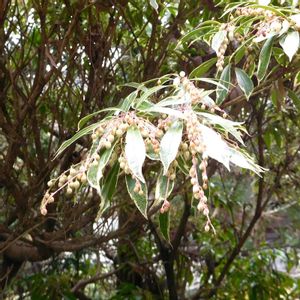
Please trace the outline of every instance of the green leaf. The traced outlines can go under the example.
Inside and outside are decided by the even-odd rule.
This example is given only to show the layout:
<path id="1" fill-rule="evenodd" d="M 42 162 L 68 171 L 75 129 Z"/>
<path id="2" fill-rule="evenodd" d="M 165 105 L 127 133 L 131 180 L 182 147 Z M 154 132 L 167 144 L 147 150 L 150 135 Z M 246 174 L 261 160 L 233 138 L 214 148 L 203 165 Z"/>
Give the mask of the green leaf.
<path id="1" fill-rule="evenodd" d="M 211 97 L 207 96 L 206 96 L 201 99 L 201 103 L 205 105 L 209 108 L 212 108 L 216 106 L 215 102 L 214 101 Z"/>
<path id="2" fill-rule="evenodd" d="M 300 83 L 300 71 L 298 72 L 297 72 L 294 78 L 294 86 L 298 86 Z"/>
<path id="3" fill-rule="evenodd" d="M 272 129 L 272 134 L 274 137 L 277 145 L 280 149 L 282 146 L 282 134 L 279 129 L 280 128 L 274 127 Z"/>
<path id="4" fill-rule="evenodd" d="M 118 161 L 116 162 L 109 171 L 103 180 L 101 184 L 101 193 L 100 191 L 101 200 L 100 207 L 98 213 L 98 217 L 107 209 L 109 205 L 116 190 L 119 174 L 119 170 L 120 170 Z"/>
<path id="5" fill-rule="evenodd" d="M 146 150 L 144 141 L 142 136 L 139 130 L 136 126 L 131 126 L 127 131 L 126 137 L 125 154 L 127 161 L 129 167 L 134 176 L 136 176 L 141 182 L 145 183 L 145 180 L 142 173 L 142 167 L 145 160 L 146 154 Z"/>
<path id="6" fill-rule="evenodd" d="M 139 91 L 137 90 L 133 92 L 128 95 L 121 104 L 120 106 L 120 110 L 128 112 L 130 108 L 131 107 L 133 106 L 136 99 Z"/>
<path id="7" fill-rule="evenodd" d="M 148 89 L 144 86 L 144 82 L 143 84 L 135 82 L 128 82 L 130 83 L 125 83 L 119 86 L 124 87 L 122 86 L 127 87 L 131 87 L 137 89 L 137 90 L 141 90 L 145 91 Z"/>
<path id="8" fill-rule="evenodd" d="M 159 106 L 161 105 L 156 104 L 151 107 L 140 111 L 147 112 L 151 112 L 165 114 L 175 117 L 183 119 L 184 117 L 184 116 L 181 111 L 167 107 Z"/>
<path id="9" fill-rule="evenodd" d="M 192 37 L 197 36 L 197 37 L 202 36 L 204 32 L 211 30 L 214 26 L 219 26 L 220 23 L 216 21 L 212 20 L 209 21 L 201 24 L 200 23 L 200 27 L 193 30 L 192 30 L 182 37 L 179 43 L 179 45 L 185 43 L 191 39 Z"/>
<path id="10" fill-rule="evenodd" d="M 229 170 L 229 157 L 228 148 L 229 148 L 226 142 L 222 139 L 221 135 L 211 128 L 201 124 L 197 125 L 201 131 L 203 143 L 205 150 L 206 155 L 220 162 L 221 163 Z"/>
<path id="11" fill-rule="evenodd" d="M 159 154 L 154 151 L 152 144 L 148 144 L 146 150 L 146 155 L 149 159 L 153 160 L 157 160 L 160 161 L 160 157 Z"/>
<path id="12" fill-rule="evenodd" d="M 178 105 L 185 104 L 190 104 L 191 102 L 190 96 L 188 93 L 184 93 L 183 96 L 179 94 L 175 94 L 174 96 L 171 96 L 164 99 L 155 105 L 162 107 Z M 203 98 L 213 93 L 215 91 L 213 90 L 205 90 L 203 89 L 198 91 L 200 92 L 199 95 L 202 99 Z"/>
<path id="13" fill-rule="evenodd" d="M 296 94 L 295 92 L 289 89 L 288 90 L 288 94 L 289 98 L 291 98 L 293 102 L 293 103 L 299 112 L 300 110 L 300 99 Z"/>
<path id="14" fill-rule="evenodd" d="M 248 100 L 254 88 L 253 82 L 244 70 L 237 68 L 235 68 L 235 72 L 238 84 L 242 90 L 245 95 Z"/>
<path id="15" fill-rule="evenodd" d="M 157 11 L 159 6 L 158 5 L 156 1 L 157 0 L 148 0 L 150 1 L 150 5 Z"/>
<path id="16" fill-rule="evenodd" d="M 214 66 L 217 61 L 217 59 L 218 58 L 214 57 L 210 59 L 201 64 L 193 70 L 190 74 L 190 78 L 200 77 L 202 76 L 210 70 L 212 66 Z"/>
<path id="17" fill-rule="evenodd" d="M 260 5 L 266 5 L 270 4 L 271 0 L 259 0 L 258 3 Z"/>
<path id="18" fill-rule="evenodd" d="M 86 116 L 79 120 L 78 125 L 78 130 L 80 130 L 90 119 L 96 115 L 100 114 L 102 112 L 111 112 L 116 111 L 114 112 L 123 111 L 119 108 L 117 108 L 111 107 L 113 108 L 108 108 L 97 111 Z M 104 119 L 101 120 L 104 121 Z"/>
<path id="19" fill-rule="evenodd" d="M 218 32 L 213 36 L 211 44 L 211 48 L 216 52 L 218 52 L 218 51 L 220 47 L 227 35 L 227 31 L 223 30 L 222 30 Z"/>
<path id="20" fill-rule="evenodd" d="M 138 107 L 135 107 L 137 111 L 144 111 L 152 108 L 154 105 L 153 103 L 147 100 L 143 100 L 145 101 L 139 103 Z"/>
<path id="21" fill-rule="evenodd" d="M 287 66 L 288 64 L 288 59 L 282 48 L 277 47 L 273 47 L 273 54 L 278 64 L 282 66 Z"/>
<path id="22" fill-rule="evenodd" d="M 224 101 L 227 95 L 231 80 L 231 66 L 229 63 L 224 69 L 220 77 L 220 80 L 226 88 L 227 89 L 220 88 L 222 87 L 217 87 L 217 88 L 216 95 L 217 93 L 216 103 L 219 105 Z"/>
<path id="23" fill-rule="evenodd" d="M 237 65 L 241 60 L 244 57 L 245 53 L 245 49 L 246 49 L 245 45 L 241 45 L 234 53 L 233 56 L 234 54 L 234 63 Z"/>
<path id="24" fill-rule="evenodd" d="M 282 38 L 279 42 L 283 50 L 288 57 L 290 62 L 292 61 L 293 56 L 297 53 L 299 46 L 299 35 L 298 31 L 294 31 L 292 32 L 288 32 L 286 36 Z"/>
<path id="25" fill-rule="evenodd" d="M 259 60 L 257 72 L 257 77 L 260 82 L 264 77 L 266 74 L 270 60 L 272 51 L 273 39 L 275 38 L 272 36 L 265 42 L 263 46 L 259 56 Z"/>
<path id="26" fill-rule="evenodd" d="M 272 135 L 270 131 L 268 130 L 267 130 L 264 135 L 263 138 L 268 149 L 272 148 L 271 147 L 272 141 Z"/>
<path id="27" fill-rule="evenodd" d="M 160 213 L 159 216 L 159 224 L 160 230 L 164 238 L 169 242 L 170 240 L 169 232 L 170 226 L 170 219 L 169 212 L 164 212 L 166 213 Z"/>
<path id="28" fill-rule="evenodd" d="M 186 163 L 182 156 L 180 155 L 177 159 L 178 164 L 178 168 L 180 169 L 183 174 L 188 175 L 189 175 L 189 170 L 190 168 Z"/>
<path id="29" fill-rule="evenodd" d="M 174 187 L 174 181 L 171 181 L 168 177 L 163 175 L 163 173 L 162 171 L 159 175 L 159 176 L 156 183 L 155 196 L 155 200 L 162 201 L 167 199 L 171 193 Z"/>
<path id="30" fill-rule="evenodd" d="M 194 80 L 196 81 L 200 81 L 212 84 L 218 86 L 216 87 L 220 87 L 226 90 L 226 87 L 224 85 L 220 83 L 215 80 L 208 78 L 195 78 Z"/>
<path id="31" fill-rule="evenodd" d="M 55 158 L 59 155 L 67 148 L 77 140 L 83 136 L 89 134 L 94 130 L 102 123 L 106 120 L 101 120 L 101 121 L 90 125 L 77 132 L 74 136 L 62 143 L 62 144 L 57 151 L 54 158 Z"/>
<path id="32" fill-rule="evenodd" d="M 142 188 L 143 194 L 144 195 L 140 195 L 139 193 L 134 192 L 134 190 L 136 182 L 130 175 L 126 175 L 125 179 L 128 192 L 131 198 L 134 202 L 136 206 L 146 219 L 147 219 L 147 200 L 148 198 L 147 193 L 148 193 L 146 184 L 142 182 L 140 182 Z"/>
<path id="33" fill-rule="evenodd" d="M 254 172 L 258 175 L 261 176 L 261 172 L 265 171 L 264 170 L 264 169 L 254 163 L 251 157 L 247 156 L 241 152 L 236 149 L 229 147 L 229 156 L 230 162 L 242 168 L 248 169 L 253 171 Z"/>
<path id="34" fill-rule="evenodd" d="M 188 99 L 185 97 L 179 98 L 179 97 L 176 93 L 176 95 L 169 97 L 168 97 L 157 103 L 157 105 L 162 107 L 176 105 L 185 104 L 189 103 L 189 99 Z"/>
<path id="35" fill-rule="evenodd" d="M 220 18 L 224 18 L 223 17 L 237 9 L 238 7 L 243 5 L 245 3 L 241 2 L 243 3 L 239 3 L 237 4 L 236 2 L 232 3 L 228 2 L 230 3 L 225 7 L 227 8 L 220 17 Z"/>
<path id="36" fill-rule="evenodd" d="M 287 16 L 279 10 L 277 9 L 273 6 L 268 6 L 270 5 L 266 6 L 267 5 L 252 4 L 254 5 L 249 5 L 249 7 L 254 8 L 264 8 L 262 9 L 271 11 L 277 15 L 281 16 L 282 18 L 287 19 Z"/>
<path id="37" fill-rule="evenodd" d="M 218 125 L 222 127 L 227 132 L 228 132 L 234 136 L 240 143 L 244 145 L 244 143 L 241 137 L 241 132 L 238 130 L 245 131 L 245 129 L 240 125 L 244 124 L 240 122 L 234 122 L 227 119 L 225 119 L 217 115 L 212 114 L 208 113 L 198 112 L 196 113 L 202 117 L 206 118 L 206 119 L 210 124 L 214 125 Z"/>
<path id="38" fill-rule="evenodd" d="M 220 162 L 229 170 L 229 162 L 233 163 L 243 168 L 249 169 L 253 171 L 259 175 L 264 169 L 260 167 L 253 162 L 252 158 L 229 146 L 222 138 L 219 134 L 212 129 L 199 123 L 199 127 L 202 133 L 203 143 L 205 147 L 205 151 L 208 156 Z"/>
<path id="39" fill-rule="evenodd" d="M 295 22 L 297 27 L 299 27 L 300 25 L 300 14 L 293 14 L 295 15 L 291 15 L 290 18 L 292 20 Z"/>
<path id="40" fill-rule="evenodd" d="M 114 148 L 117 142 L 117 139 L 112 145 L 110 149 L 102 149 L 100 153 L 100 158 L 97 165 L 90 165 L 90 166 L 87 172 L 87 179 L 91 187 L 95 188 L 98 192 L 101 196 L 100 179 L 101 179 L 103 175 L 103 171 L 105 167 L 108 163 L 111 156 Z M 98 142 L 97 140 L 92 147 L 91 154 L 92 155 L 97 152 L 97 148 Z"/>
<path id="41" fill-rule="evenodd" d="M 137 102 L 135 106 L 137 108 L 145 101 L 149 99 L 152 95 L 160 90 L 172 86 L 170 85 L 158 85 L 160 86 L 155 86 L 151 88 L 146 90 L 137 100 Z"/>
<path id="42" fill-rule="evenodd" d="M 160 157 L 164 167 L 164 175 L 166 175 L 169 167 L 172 162 L 176 157 L 178 150 L 182 137 L 183 124 L 181 120 L 176 120 L 170 127 L 163 137 L 161 141 L 160 148 Z"/>

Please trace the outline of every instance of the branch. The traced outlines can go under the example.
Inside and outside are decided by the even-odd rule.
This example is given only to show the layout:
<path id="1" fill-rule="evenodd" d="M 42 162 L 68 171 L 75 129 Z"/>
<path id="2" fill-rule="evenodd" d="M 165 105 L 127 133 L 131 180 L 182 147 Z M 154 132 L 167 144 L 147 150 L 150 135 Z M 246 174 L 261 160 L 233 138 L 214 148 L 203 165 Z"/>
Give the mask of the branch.
<path id="1" fill-rule="evenodd" d="M 180 244 L 181 240 L 184 235 L 186 227 L 187 222 L 190 215 L 190 213 L 191 205 L 190 205 L 187 193 L 185 193 L 184 202 L 184 211 L 181 218 L 180 223 L 177 230 L 175 235 L 171 243 L 173 248 L 173 250 L 174 256 Z"/>
<path id="2" fill-rule="evenodd" d="M 176 282 L 174 268 L 174 253 L 171 248 L 163 244 L 163 243 L 157 232 L 155 227 L 151 220 L 149 218 L 149 226 L 151 231 L 154 236 L 157 246 L 159 250 L 162 262 L 164 266 L 169 294 L 169 299 L 172 300 L 177 300 L 178 298 L 176 286 Z"/>
<path id="3" fill-rule="evenodd" d="M 75 284 L 71 290 L 72 293 L 74 293 L 81 289 L 85 288 L 85 286 L 91 283 L 93 283 L 97 281 L 103 280 L 113 275 L 118 272 L 121 268 L 118 268 L 114 270 L 105 274 L 98 274 L 88 279 L 84 279 L 80 280 Z"/>

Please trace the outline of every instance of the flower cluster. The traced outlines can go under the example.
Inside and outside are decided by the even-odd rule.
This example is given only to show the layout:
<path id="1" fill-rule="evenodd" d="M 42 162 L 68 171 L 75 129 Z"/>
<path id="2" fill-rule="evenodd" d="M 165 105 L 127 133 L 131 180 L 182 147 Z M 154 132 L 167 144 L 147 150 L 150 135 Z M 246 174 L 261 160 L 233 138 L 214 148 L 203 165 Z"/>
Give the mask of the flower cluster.
<path id="1" fill-rule="evenodd" d="M 185 114 L 187 117 L 186 125 L 187 137 L 189 141 L 189 150 L 193 157 L 194 156 L 198 153 L 201 154 L 205 151 L 204 147 L 203 142 L 201 134 L 201 130 L 198 125 L 199 125 L 199 121 L 196 114 L 194 112 L 190 111 L 186 111 Z"/>
<path id="2" fill-rule="evenodd" d="M 202 178 L 203 184 L 202 188 L 199 182 L 198 174 L 197 170 L 198 160 L 195 158 L 193 158 L 193 164 L 189 172 L 190 180 L 193 187 L 192 186 L 193 195 L 195 199 L 199 200 L 197 207 L 198 211 L 203 213 L 203 214 L 207 219 L 207 221 L 205 227 L 205 231 L 209 231 L 210 227 L 214 230 L 209 217 L 209 209 L 207 203 L 207 198 L 205 195 L 203 187 L 207 188 L 207 176 L 205 171 L 205 175 L 202 174 Z M 204 164 L 206 169 L 207 162 L 206 160 L 202 160 L 200 167 Z M 206 179 L 204 182 L 205 177 Z"/>
<path id="3" fill-rule="evenodd" d="M 120 167 L 120 169 L 124 170 L 125 174 L 129 174 L 131 173 L 126 159 L 122 154 L 118 159 Z"/>
<path id="4" fill-rule="evenodd" d="M 221 25 L 220 30 L 224 32 L 225 32 L 225 36 L 219 48 L 216 52 L 217 57 L 217 61 L 216 66 L 218 71 L 222 71 L 224 67 L 224 59 L 225 53 L 230 42 L 234 40 L 234 34 L 235 26 L 229 23 L 225 23 Z"/>
<path id="5" fill-rule="evenodd" d="M 255 41 L 260 41 L 264 39 L 271 34 L 278 34 L 281 32 L 287 32 L 290 27 L 294 27 L 294 28 L 299 30 L 296 23 L 292 20 L 288 20 L 282 17 L 283 16 L 278 16 L 272 11 L 261 8 L 241 7 L 236 10 L 235 12 L 237 16 L 248 16 L 257 17 L 257 19 L 264 18 L 258 22 L 254 23 L 255 34 L 256 38 Z"/>
<path id="6" fill-rule="evenodd" d="M 140 133 L 139 138 L 145 145 L 147 155 L 157 160 L 162 147 L 161 140 L 172 126 L 177 118 L 171 114 L 169 116 L 163 115 L 159 118 L 153 117 L 156 122 L 156 126 L 141 115 L 137 115 L 135 111 L 129 111 L 110 116 L 98 123 L 91 134 L 92 146 L 89 152 L 79 164 L 75 165 L 55 179 L 48 182 L 49 188 L 44 197 L 41 204 L 41 213 L 45 215 L 47 211 L 46 206 L 54 201 L 54 195 L 63 189 L 69 198 L 88 181 L 94 188 L 95 182 L 94 174 L 99 172 L 98 166 L 102 173 L 108 164 L 112 167 L 112 162 L 118 161 L 121 170 L 127 175 L 131 176 L 135 183 L 130 195 L 146 197 L 144 184 L 140 181 L 139 176 L 132 168 L 127 146 L 130 142 L 129 129 L 134 127 Z M 205 231 L 214 230 L 209 217 L 209 210 L 205 191 L 208 187 L 207 169 L 209 148 L 206 138 L 208 128 L 204 123 L 204 119 L 193 110 L 193 106 L 198 105 L 204 110 L 208 110 L 213 113 L 217 111 L 222 113 L 224 118 L 228 115 L 219 108 L 203 89 L 198 88 L 182 72 L 176 78 L 176 84 L 183 98 L 188 100 L 178 104 L 175 108 L 182 117 L 180 121 L 182 125 L 180 133 L 182 139 L 178 141 L 179 150 L 168 168 L 166 176 L 168 180 L 167 191 L 171 190 L 170 181 L 173 187 L 179 160 L 183 159 L 189 173 L 194 198 L 198 201 L 197 208 L 206 218 Z M 164 213 L 170 209 L 170 202 L 165 198 L 159 212 Z M 234 36 L 234 28 L 227 24 L 223 29 L 228 33 L 228 37 Z M 109 155 L 108 162 L 103 163 L 102 153 Z M 127 133 L 126 139 L 122 137 Z"/>
<path id="7" fill-rule="evenodd" d="M 204 90 L 202 89 L 197 88 L 192 81 L 190 81 L 187 77 L 183 76 L 181 78 L 181 82 L 183 89 L 183 93 L 187 93 L 189 95 L 190 101 L 192 105 L 201 105 L 201 109 L 204 110 L 210 110 L 210 112 L 215 113 L 213 112 L 217 111 L 222 113 L 224 118 L 226 118 L 227 114 L 223 110 L 219 108 L 211 98 L 203 96 L 204 94 L 205 96 Z"/>
<path id="8" fill-rule="evenodd" d="M 182 142 L 180 145 L 180 151 L 182 152 L 183 156 L 183 157 L 186 161 L 190 161 L 189 160 L 191 156 L 189 149 L 189 147 L 187 143 L 186 142 Z"/>
<path id="9" fill-rule="evenodd" d="M 254 65 L 256 57 L 255 50 L 252 46 L 250 46 L 245 49 L 245 51 L 246 59 L 244 67 L 245 70 L 249 70 L 251 67 L 252 66 Z"/>
<path id="10" fill-rule="evenodd" d="M 181 78 L 181 82 L 183 89 L 182 93 L 188 93 L 190 98 L 191 104 L 196 105 L 200 103 L 201 104 L 203 100 L 203 89 L 199 89 L 195 87 L 194 83 L 189 80 L 188 79 L 187 77 L 183 77 Z"/>
<path id="11" fill-rule="evenodd" d="M 51 180 L 47 183 L 49 188 L 44 196 L 41 205 L 41 212 L 43 215 L 47 214 L 46 205 L 54 201 L 54 195 L 64 189 L 67 196 L 71 196 L 79 189 L 81 185 L 87 182 L 87 172 L 91 166 L 98 166 L 100 158 L 100 153 L 102 149 L 110 149 L 115 142 L 123 136 L 131 125 L 137 126 L 145 140 L 146 146 L 151 148 L 155 153 L 159 153 L 159 139 L 164 133 L 161 129 L 156 127 L 147 120 L 136 116 L 135 112 L 132 111 L 127 113 L 121 113 L 103 122 L 93 130 L 91 136 L 93 143 L 92 149 L 85 159 L 81 161 L 79 165 L 73 166 L 67 171 L 62 174 L 56 179 Z M 134 177 L 129 168 L 125 157 L 121 154 L 119 158 L 120 168 L 123 169 L 126 174 L 131 174 L 136 181 L 135 191 L 141 195 L 144 193 L 138 180 Z M 117 153 L 111 156 L 111 161 L 117 157 Z M 51 193 L 49 192 L 55 190 Z"/>
<path id="12" fill-rule="evenodd" d="M 237 16 L 251 16 L 256 17 L 254 16 L 262 17 L 262 16 L 267 20 L 265 21 L 270 21 L 275 15 L 272 11 L 261 8 L 243 7 L 238 7 L 235 12 Z"/>
<path id="13" fill-rule="evenodd" d="M 87 180 L 86 170 L 87 171 L 86 161 L 83 162 L 76 166 L 72 166 L 69 170 L 60 175 L 58 178 L 50 180 L 47 184 L 49 188 L 42 200 L 40 209 L 42 214 L 45 215 L 47 214 L 46 206 L 51 203 L 54 202 L 54 198 L 55 194 L 61 190 L 65 189 L 65 195 L 70 196 L 80 188 L 81 184 L 86 184 Z M 54 192 L 50 193 L 51 190 L 57 186 L 57 188 Z"/>
<path id="14" fill-rule="evenodd" d="M 138 128 L 140 130 L 141 134 L 145 139 L 147 150 L 151 150 L 155 153 L 158 154 L 160 150 L 159 146 L 160 144 L 158 139 L 162 137 L 164 133 L 161 129 L 160 127 L 156 127 L 151 123 L 145 119 L 135 116 L 135 123 L 134 123 Z"/>
<path id="15" fill-rule="evenodd" d="M 209 210 L 207 204 L 207 198 L 205 195 L 204 191 L 208 186 L 208 178 L 207 174 L 206 169 L 208 162 L 208 158 L 205 152 L 205 146 L 203 141 L 202 134 L 200 126 L 200 122 L 197 117 L 195 113 L 191 111 L 190 112 L 186 111 L 187 118 L 186 125 L 186 131 L 188 143 L 182 144 L 182 148 L 186 148 L 184 155 L 188 156 L 185 152 L 189 152 L 192 157 L 192 165 L 190 169 L 189 174 L 193 188 L 193 195 L 195 199 L 200 200 L 197 207 L 200 212 L 202 212 L 207 219 L 205 230 L 208 231 L 210 227 L 212 227 L 209 217 Z M 200 185 L 199 174 L 201 170 L 201 176 L 202 186 Z M 199 165 L 199 157 L 203 158 Z"/>

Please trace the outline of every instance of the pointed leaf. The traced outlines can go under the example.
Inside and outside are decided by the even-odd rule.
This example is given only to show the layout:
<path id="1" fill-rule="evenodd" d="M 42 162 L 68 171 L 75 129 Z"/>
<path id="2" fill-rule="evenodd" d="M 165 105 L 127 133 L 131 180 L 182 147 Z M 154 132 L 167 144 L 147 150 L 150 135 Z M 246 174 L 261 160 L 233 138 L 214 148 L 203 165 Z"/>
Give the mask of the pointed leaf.
<path id="1" fill-rule="evenodd" d="M 266 74 L 270 60 L 272 51 L 273 42 L 274 36 L 272 36 L 265 42 L 263 46 L 259 56 L 259 60 L 257 72 L 257 76 L 259 81 L 261 81 L 264 77 Z"/>
<path id="2" fill-rule="evenodd" d="M 147 100 L 143 100 L 143 102 L 140 102 L 137 108 L 136 106 L 135 109 L 141 111 L 151 109 L 154 105 L 153 103 Z"/>
<path id="3" fill-rule="evenodd" d="M 300 110 L 300 99 L 295 92 L 289 89 L 288 90 L 288 95 L 292 100 L 294 105 L 299 112 Z"/>
<path id="4" fill-rule="evenodd" d="M 199 112 L 197 114 L 207 119 L 208 122 L 213 125 L 218 125 L 225 129 L 224 130 L 229 132 L 231 134 L 242 144 L 244 144 L 244 143 L 241 137 L 241 132 L 238 130 L 242 130 L 245 131 L 245 130 L 241 125 L 243 124 L 240 122 L 234 122 L 227 119 L 225 119 L 217 115 L 206 113 Z"/>
<path id="5" fill-rule="evenodd" d="M 158 85 L 160 86 L 155 86 L 146 90 L 137 100 L 137 102 L 135 106 L 138 108 L 145 100 L 147 100 L 155 93 L 170 86 L 166 85 Z"/>
<path id="6" fill-rule="evenodd" d="M 216 87 L 220 87 L 226 90 L 227 88 L 221 83 L 215 80 L 208 78 L 197 78 L 193 79 L 196 81 L 200 81 L 212 84 L 218 86 Z"/>
<path id="7" fill-rule="evenodd" d="M 271 0 L 258 0 L 258 4 L 261 5 L 266 5 L 270 4 Z"/>
<path id="8" fill-rule="evenodd" d="M 93 116 L 100 114 L 102 112 L 110 112 L 112 115 L 112 112 L 118 112 L 122 110 L 119 108 L 113 107 L 111 108 L 103 109 L 90 114 L 86 116 L 79 120 L 78 124 L 77 126 L 79 131 Z M 103 121 L 104 121 L 104 119 L 100 120 Z"/>
<path id="9" fill-rule="evenodd" d="M 176 120 L 170 127 L 163 137 L 161 141 L 160 148 L 160 157 L 164 167 L 164 175 L 166 175 L 169 167 L 172 162 L 176 157 L 178 150 L 182 137 L 182 135 L 183 125 L 181 120 Z"/>
<path id="10" fill-rule="evenodd" d="M 190 74 L 190 78 L 200 77 L 204 75 L 206 73 L 214 66 L 217 61 L 217 59 L 218 58 L 214 57 L 210 59 L 201 64 L 193 70 Z"/>
<path id="11" fill-rule="evenodd" d="M 210 157 L 220 162 L 221 163 L 229 170 L 229 155 L 228 148 L 229 148 L 227 144 L 217 132 L 210 128 L 199 123 L 199 127 L 201 131 L 202 136 L 203 144 L 205 147 L 205 153 Z"/>
<path id="12" fill-rule="evenodd" d="M 87 173 L 87 179 L 89 183 L 89 185 L 97 190 L 100 195 L 101 195 L 100 180 L 102 178 L 104 169 L 108 163 L 111 156 L 114 148 L 117 142 L 117 140 L 111 145 L 113 146 L 109 149 L 102 149 L 100 153 L 100 158 L 97 165 L 91 165 L 88 170 Z M 93 153 L 96 153 L 97 145 L 97 141 L 93 146 L 91 151 L 91 155 L 93 155 Z"/>
<path id="13" fill-rule="evenodd" d="M 235 51 L 232 55 L 232 58 L 234 55 L 234 62 L 236 66 L 241 60 L 244 57 L 245 53 L 245 45 L 241 44 L 243 45 L 239 46 L 240 47 L 236 50 Z"/>
<path id="14" fill-rule="evenodd" d="M 190 102 L 190 99 L 184 96 L 186 96 L 185 93 L 183 97 L 179 97 L 179 95 L 177 95 L 170 97 L 164 99 L 158 103 L 156 104 L 159 106 L 163 107 L 167 106 L 176 105 L 185 104 Z"/>
<path id="15" fill-rule="evenodd" d="M 141 182 L 140 183 L 142 188 L 143 194 L 144 195 L 140 195 L 140 194 L 135 192 L 134 190 L 136 182 L 130 175 L 126 175 L 125 179 L 128 192 L 131 198 L 134 202 L 136 206 L 146 219 L 147 219 L 147 204 L 148 198 L 147 193 L 148 193 L 146 184 Z"/>
<path id="16" fill-rule="evenodd" d="M 253 82 L 252 81 L 248 75 L 244 70 L 237 68 L 236 67 L 235 72 L 238 84 L 242 90 L 245 95 L 248 100 L 254 88 Z"/>
<path id="17" fill-rule="evenodd" d="M 219 49 L 221 45 L 226 37 L 227 33 L 227 32 L 228 31 L 222 30 L 218 32 L 213 36 L 211 44 L 212 49 L 216 52 L 218 52 Z"/>
<path id="18" fill-rule="evenodd" d="M 300 25 L 300 14 L 294 14 L 296 15 L 291 15 L 290 18 L 291 19 L 295 22 L 297 27 L 299 27 Z"/>
<path id="19" fill-rule="evenodd" d="M 129 167 L 134 176 L 136 176 L 141 182 L 145 183 L 145 180 L 142 173 L 142 167 L 145 160 L 146 154 L 146 150 L 144 141 L 142 136 L 139 130 L 136 126 L 131 126 L 127 131 L 126 137 L 125 154 L 127 161 Z"/>
<path id="20" fill-rule="evenodd" d="M 165 114 L 175 117 L 183 119 L 184 117 L 184 116 L 181 111 L 172 108 L 161 106 L 158 104 L 155 105 L 152 105 L 152 106 L 145 109 L 141 109 L 139 108 L 140 111 L 147 113 L 147 112 L 152 113 L 150 112 Z"/>
<path id="21" fill-rule="evenodd" d="M 289 58 L 290 63 L 291 62 L 293 57 L 297 52 L 299 47 L 299 35 L 298 31 L 295 31 L 287 33 L 287 35 L 280 40 L 280 44 L 283 49 L 285 53 Z"/>
<path id="22" fill-rule="evenodd" d="M 95 123 L 88 126 L 84 128 L 77 132 L 74 136 L 62 143 L 62 144 L 57 151 L 54 158 L 55 158 L 59 155 L 67 148 L 77 140 L 83 136 L 89 134 L 99 126 L 99 125 L 104 122 L 102 121 Z"/>
<path id="23" fill-rule="evenodd" d="M 164 212 L 166 213 L 160 213 L 159 216 L 159 226 L 162 234 L 165 239 L 169 242 L 170 240 L 169 232 L 170 226 L 170 219 L 169 212 Z"/>
<path id="24" fill-rule="evenodd" d="M 248 169 L 251 170 L 260 176 L 261 176 L 260 173 L 264 171 L 264 169 L 257 165 L 256 165 L 252 159 L 241 152 L 235 149 L 230 147 L 228 150 L 229 152 L 229 156 L 230 162 L 242 168 Z"/>
<path id="25" fill-rule="evenodd" d="M 249 5 L 249 7 L 254 8 L 261 8 L 265 10 L 268 10 L 274 13 L 276 14 L 274 15 L 280 16 L 284 19 L 288 18 L 286 16 L 286 15 L 277 8 L 273 6 L 269 5 L 265 5 L 253 4 L 254 5 Z"/>
<path id="26" fill-rule="evenodd" d="M 179 45 L 180 45 L 187 42 L 193 37 L 195 36 L 196 40 L 197 38 L 197 37 L 201 36 L 206 32 L 211 31 L 214 26 L 218 26 L 219 24 L 220 23 L 214 20 L 210 20 L 204 22 L 199 25 L 200 27 L 188 32 L 188 33 L 181 38 Z"/>
<path id="27" fill-rule="evenodd" d="M 231 67 L 229 63 L 224 69 L 222 72 L 220 79 L 221 83 L 226 87 L 226 89 L 220 88 L 222 87 L 217 87 L 217 91 L 216 92 L 217 94 L 216 103 L 219 105 L 224 101 L 227 95 L 231 80 Z"/>
<path id="28" fill-rule="evenodd" d="M 156 1 L 157 0 L 150 0 L 150 4 L 157 12 L 158 8 L 158 5 Z"/>
<path id="29" fill-rule="evenodd" d="M 172 182 L 168 177 L 163 175 L 163 172 L 161 172 L 157 180 L 155 194 L 155 199 L 159 201 L 162 201 L 167 199 L 171 193 L 174 187 L 174 183 L 173 179 Z"/>
<path id="30" fill-rule="evenodd" d="M 98 212 L 98 216 L 100 216 L 108 207 L 116 190 L 119 174 L 119 170 L 120 170 L 118 161 L 116 162 L 106 175 L 101 184 L 101 194 L 100 192 L 101 200 L 100 207 Z"/>
<path id="31" fill-rule="evenodd" d="M 127 111 L 133 106 L 138 94 L 138 90 L 137 90 L 133 92 L 128 95 L 123 101 L 120 106 L 120 109 L 123 111 Z"/>
<path id="32" fill-rule="evenodd" d="M 201 103 L 208 107 L 209 108 L 215 108 L 216 106 L 216 104 L 213 99 L 209 96 L 205 96 L 205 97 L 201 99 Z"/>
<path id="33" fill-rule="evenodd" d="M 153 148 L 152 144 L 148 144 L 150 145 L 147 145 L 146 155 L 149 159 L 154 160 L 160 160 L 160 158 L 159 153 L 156 153 Z"/>
<path id="34" fill-rule="evenodd" d="M 178 165 L 178 167 L 183 174 L 188 175 L 189 175 L 189 172 L 190 166 L 187 165 L 183 157 L 182 156 L 181 154 L 177 159 Z"/>

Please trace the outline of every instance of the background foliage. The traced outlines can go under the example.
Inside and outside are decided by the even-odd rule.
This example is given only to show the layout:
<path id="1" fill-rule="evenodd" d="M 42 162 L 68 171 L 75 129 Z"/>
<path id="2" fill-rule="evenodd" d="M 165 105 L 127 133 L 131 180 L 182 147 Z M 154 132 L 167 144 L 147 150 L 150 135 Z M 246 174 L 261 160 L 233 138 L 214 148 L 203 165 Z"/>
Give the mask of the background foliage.
<path id="1" fill-rule="evenodd" d="M 299 10 L 295 1 L 263 1 L 259 3 L 222 1 L 75 1 L 6 1 L 0 3 L 0 196 L 0 236 L 1 266 L 0 279 L 3 298 L 38 299 L 207 299 L 296 299 L 299 294 L 298 254 L 299 244 L 299 96 Z M 148 210 L 148 221 L 143 217 L 125 191 L 126 187 L 124 177 L 120 179 L 108 209 L 97 220 L 100 198 L 96 191 L 86 187 L 78 195 L 71 198 L 63 193 L 56 194 L 54 202 L 47 206 L 48 214 L 44 217 L 40 212 L 40 205 L 50 178 L 57 176 L 85 158 L 92 141 L 88 136 L 81 137 L 58 157 L 53 159 L 59 146 L 76 133 L 79 120 L 90 113 L 122 103 L 135 89 L 125 84 L 132 82 L 142 82 L 183 70 L 191 78 L 202 77 L 220 80 L 221 88 L 207 83 L 196 83 L 199 88 L 215 90 L 211 96 L 233 121 L 242 121 L 249 134 L 242 134 L 247 150 L 263 168 L 269 169 L 261 178 L 244 170 L 233 168 L 230 173 L 220 163 L 209 160 L 209 206 L 216 235 L 203 231 L 206 220 L 196 212 L 191 202 L 192 195 L 188 178 L 180 173 L 176 179 L 177 183 L 169 198 L 171 204 L 170 243 L 166 242 L 158 227 L 159 212 Z M 154 191 L 157 178 L 154 173 L 147 178 L 149 194 Z M 100 121 L 107 113 L 99 113 L 88 122 Z M 155 103 L 160 100 L 161 94 L 155 93 L 148 99 Z M 152 161 L 147 161 L 143 170 L 150 170 Z M 232 40 L 231 28 L 222 24 L 234 25 Z M 161 84 L 155 81 L 152 86 Z"/>

